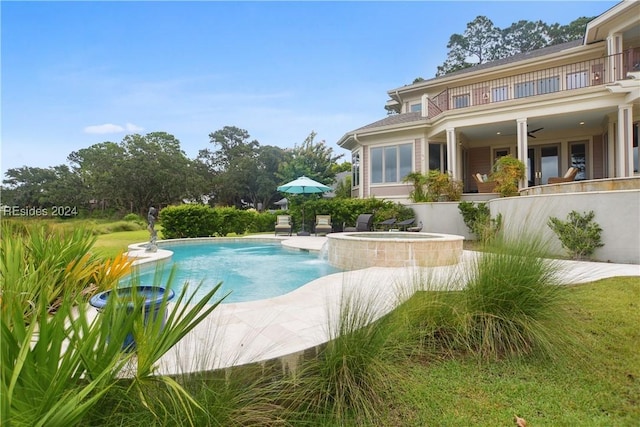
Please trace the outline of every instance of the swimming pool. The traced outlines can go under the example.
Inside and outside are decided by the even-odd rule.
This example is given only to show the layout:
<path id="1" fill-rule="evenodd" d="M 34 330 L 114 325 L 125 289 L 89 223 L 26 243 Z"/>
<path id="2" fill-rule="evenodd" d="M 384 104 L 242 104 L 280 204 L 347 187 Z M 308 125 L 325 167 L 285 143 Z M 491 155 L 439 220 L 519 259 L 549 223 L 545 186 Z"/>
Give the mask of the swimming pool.
<path id="1" fill-rule="evenodd" d="M 177 265 L 177 273 L 170 287 L 178 294 L 187 281 L 190 288 L 194 288 L 201 281 L 205 282 L 196 295 L 196 299 L 210 290 L 222 280 L 223 284 L 217 296 L 220 297 L 231 290 L 231 294 L 224 300 L 225 303 L 251 301 L 274 297 L 288 293 L 315 279 L 341 270 L 332 266 L 317 253 L 284 248 L 278 241 L 273 243 L 230 240 L 208 240 L 203 242 L 162 244 L 162 248 L 173 252 L 172 258 L 167 262 L 161 263 L 156 266 L 140 266 L 137 277 L 142 285 L 150 284 L 165 285 L 173 264 Z M 160 276 L 159 281 L 153 281 L 156 274 Z M 215 296 L 212 302 L 217 300 Z"/>

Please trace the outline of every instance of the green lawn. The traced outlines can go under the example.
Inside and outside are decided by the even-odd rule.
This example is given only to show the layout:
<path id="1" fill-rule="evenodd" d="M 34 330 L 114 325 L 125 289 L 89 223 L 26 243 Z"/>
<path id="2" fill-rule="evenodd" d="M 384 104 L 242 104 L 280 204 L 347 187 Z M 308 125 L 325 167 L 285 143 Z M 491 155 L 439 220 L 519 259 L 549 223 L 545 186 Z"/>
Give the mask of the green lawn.
<path id="1" fill-rule="evenodd" d="M 533 426 L 638 426 L 640 419 L 640 299 L 640 277 L 607 279 L 571 288 L 569 294 L 576 307 L 573 312 L 574 320 L 582 332 L 575 347 L 560 357 L 549 359 L 528 358 L 523 360 L 480 363 L 474 359 L 454 359 L 431 362 L 412 361 L 405 366 L 409 380 L 395 385 L 389 396 L 388 407 L 380 425 L 397 425 L 420 426 L 425 425 L 456 426 L 460 425 L 499 426 L 514 425 L 513 419 L 516 414 Z"/>
<path id="2" fill-rule="evenodd" d="M 107 258 L 112 258 L 119 254 L 119 253 L 126 252 L 129 244 L 138 243 L 149 241 L 149 232 L 146 230 L 136 230 L 134 231 L 123 231 L 106 234 L 97 235 L 97 240 L 94 246 L 96 253 Z"/>

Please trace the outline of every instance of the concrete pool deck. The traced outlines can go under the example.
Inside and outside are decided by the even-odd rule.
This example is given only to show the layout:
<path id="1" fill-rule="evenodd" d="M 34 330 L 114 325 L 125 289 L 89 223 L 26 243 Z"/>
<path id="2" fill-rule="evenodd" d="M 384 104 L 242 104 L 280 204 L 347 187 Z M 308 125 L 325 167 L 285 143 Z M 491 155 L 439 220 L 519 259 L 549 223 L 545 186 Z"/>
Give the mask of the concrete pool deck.
<path id="1" fill-rule="evenodd" d="M 300 354 L 329 340 L 331 336 L 329 324 L 335 323 L 343 295 L 351 295 L 367 301 L 367 307 L 374 308 L 377 316 L 385 314 L 418 288 L 418 283 L 428 283 L 429 288 L 456 289 L 462 285 L 460 279 L 478 254 L 471 251 L 463 251 L 462 261 L 456 265 L 439 267 L 369 268 L 332 274 L 315 280 L 290 293 L 269 299 L 247 302 L 221 304 L 179 343 L 159 361 L 158 374 L 176 374 L 217 369 L 280 358 L 284 364 L 294 368 Z M 561 278 L 565 284 L 583 283 L 614 276 L 640 276 L 640 265 L 571 261 L 561 261 Z M 326 242 L 327 237 L 303 236 L 278 236 L 284 246 L 298 250 L 321 251 Z M 251 235 L 251 239 L 267 239 L 273 241 L 274 235 Z M 150 258 L 154 258 L 154 254 L 146 254 Z M 246 266 L 251 269 L 261 266 Z M 286 275 L 286 265 L 282 272 Z"/>

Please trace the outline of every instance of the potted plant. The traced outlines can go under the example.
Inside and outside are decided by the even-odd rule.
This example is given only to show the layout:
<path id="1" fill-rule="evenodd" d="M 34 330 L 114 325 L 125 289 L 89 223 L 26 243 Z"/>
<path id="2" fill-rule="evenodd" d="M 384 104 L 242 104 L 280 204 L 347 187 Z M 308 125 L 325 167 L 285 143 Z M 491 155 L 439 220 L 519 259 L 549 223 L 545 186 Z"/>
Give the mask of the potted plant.
<path id="1" fill-rule="evenodd" d="M 499 193 L 503 197 L 507 197 L 517 195 L 518 189 L 518 181 L 525 179 L 525 164 L 520 160 L 515 158 L 510 155 L 506 155 L 497 159 L 494 165 L 489 180 L 497 182 L 494 191 Z"/>

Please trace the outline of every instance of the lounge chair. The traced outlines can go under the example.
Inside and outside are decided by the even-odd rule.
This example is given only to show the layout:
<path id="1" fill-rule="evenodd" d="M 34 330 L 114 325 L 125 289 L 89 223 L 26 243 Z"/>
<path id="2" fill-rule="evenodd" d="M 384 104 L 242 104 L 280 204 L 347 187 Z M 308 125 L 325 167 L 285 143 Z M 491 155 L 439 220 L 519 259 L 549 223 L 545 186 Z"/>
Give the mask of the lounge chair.
<path id="1" fill-rule="evenodd" d="M 496 181 L 488 181 L 485 175 L 481 175 L 480 172 L 472 175 L 475 181 L 479 193 L 493 193 L 496 185 Z"/>
<path id="2" fill-rule="evenodd" d="M 357 218 L 355 227 L 343 227 L 344 232 L 363 232 L 372 230 L 373 222 L 373 214 L 360 214 Z"/>
<path id="3" fill-rule="evenodd" d="M 423 226 L 423 224 L 421 220 L 417 226 L 413 226 L 408 228 L 407 231 L 412 232 L 419 232 L 422 230 Z"/>
<path id="4" fill-rule="evenodd" d="M 292 230 L 291 216 L 287 215 L 278 215 L 275 226 L 275 233 L 276 237 L 279 233 L 289 234 L 287 235 L 291 236 Z"/>
<path id="5" fill-rule="evenodd" d="M 376 229 L 379 230 L 388 231 L 396 222 L 396 218 L 392 218 L 385 220 L 376 224 Z"/>
<path id="6" fill-rule="evenodd" d="M 401 230 L 406 231 L 407 227 L 411 226 L 415 221 L 415 218 L 411 218 L 406 220 L 398 222 L 395 224 L 398 229 Z"/>
<path id="7" fill-rule="evenodd" d="M 318 233 L 329 234 L 332 230 L 331 215 L 316 215 L 315 228 L 315 234 L 317 237 Z"/>
<path id="8" fill-rule="evenodd" d="M 570 167 L 567 171 L 563 177 L 550 177 L 548 180 L 548 184 L 554 184 L 559 183 L 570 182 L 574 181 L 577 174 L 579 172 L 578 168 L 574 167 Z"/>

